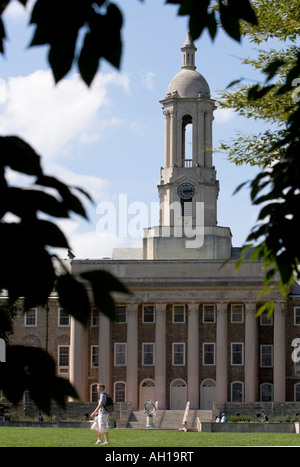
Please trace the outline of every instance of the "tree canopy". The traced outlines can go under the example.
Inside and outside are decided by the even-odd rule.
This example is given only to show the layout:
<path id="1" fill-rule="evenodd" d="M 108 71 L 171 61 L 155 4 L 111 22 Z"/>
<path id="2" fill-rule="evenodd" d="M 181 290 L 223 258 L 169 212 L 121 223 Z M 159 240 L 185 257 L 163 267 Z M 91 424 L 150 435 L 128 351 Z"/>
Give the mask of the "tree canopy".
<path id="1" fill-rule="evenodd" d="M 258 20 L 258 25 L 243 24 L 243 34 L 260 47 L 256 58 L 242 60 L 261 72 L 265 82 L 261 84 L 250 84 L 237 80 L 235 85 L 240 84 L 236 90 L 227 89 L 220 97 L 220 106 L 224 108 L 233 108 L 238 113 L 248 118 L 254 118 L 268 124 L 267 129 L 255 135 L 238 135 L 222 145 L 222 149 L 228 153 L 228 158 L 237 164 L 247 163 L 260 166 L 261 170 L 257 176 L 246 184 L 250 186 L 252 203 L 261 207 L 257 222 L 248 237 L 244 248 L 245 252 L 250 246 L 254 248 L 251 259 L 263 259 L 265 266 L 265 292 L 269 289 L 268 285 L 278 273 L 281 293 L 286 297 L 295 279 L 300 279 L 299 261 L 300 252 L 297 234 L 300 225 L 299 210 L 300 167 L 299 162 L 299 102 L 297 86 L 300 82 L 298 78 L 300 74 L 299 32 L 300 24 L 300 1 L 296 0 L 288 3 L 281 0 L 255 0 L 253 4 Z M 276 38 L 283 46 L 277 50 L 268 47 L 268 40 Z M 272 302 L 265 306 L 272 309 Z M 242 189 L 242 184 L 237 190 Z"/>
<path id="2" fill-rule="evenodd" d="M 48 247 L 68 248 L 68 241 L 55 223 L 55 219 L 67 218 L 73 213 L 86 218 L 86 213 L 78 195 L 82 190 L 78 187 L 69 187 L 54 177 L 47 176 L 42 169 L 41 158 L 29 144 L 15 135 L 1 135 L 0 140 L 0 192 L 1 198 L 0 237 L 2 241 L 0 283 L 0 289 L 8 291 L 10 307 L 20 296 L 24 301 L 24 309 L 45 304 L 51 292 L 56 289 L 60 303 L 66 312 L 85 325 L 89 317 L 90 307 L 87 285 L 93 290 L 93 304 L 111 319 L 115 320 L 115 309 L 112 292 L 128 293 L 127 289 L 114 277 L 103 271 L 87 272 L 76 278 L 61 264 L 60 272 L 54 267 L 52 255 Z M 106 60 L 119 69 L 122 50 L 121 32 L 123 21 L 122 12 L 115 3 L 103 0 L 36 0 L 32 10 L 30 22 L 35 27 L 30 46 L 49 45 L 48 60 L 57 83 L 76 65 L 83 81 L 90 86 L 102 60 Z M 8 399 L 15 403 L 19 402 L 25 390 L 29 390 L 30 396 L 40 409 L 49 413 L 52 398 L 63 406 L 66 396 L 76 397 L 76 391 L 67 380 L 56 376 L 54 362 L 50 355 L 42 349 L 9 345 L 7 351 L 7 362 L 0 365 L 0 387 Z M 249 0 L 200 0 L 167 0 L 166 3 L 178 5 L 178 15 L 188 15 L 190 31 L 193 39 L 197 39 L 206 28 L 213 40 L 220 24 L 232 38 L 239 41 L 241 37 L 241 19 L 256 24 L 256 18 Z M 8 185 L 7 178 L 7 168 L 30 176 L 29 186 L 21 188 Z M 6 35 L 2 15 L 10 0 L 2 0 L 0 4 L 0 53 L 4 54 Z M 18 220 L 8 223 L 5 217 L 8 212 L 14 214 Z M 9 332 L 8 322 L 1 320 L 2 334 Z M 19 0 L 22 5 L 27 6 L 28 0 Z M 41 213 L 45 214 L 48 221 L 40 217 Z"/>
<path id="3" fill-rule="evenodd" d="M 255 246 L 251 259 L 260 258 L 266 266 L 265 285 L 279 273 L 281 290 L 285 297 L 295 277 L 300 279 L 299 261 L 300 247 L 297 236 L 300 226 L 300 189 L 299 140 L 300 112 L 297 88 L 300 74 L 299 29 L 299 0 L 294 0 L 287 3 L 282 0 L 167 0 L 166 4 L 178 5 L 178 15 L 188 16 L 189 27 L 193 40 L 199 38 L 205 29 L 214 40 L 220 27 L 231 37 L 239 42 L 246 33 L 259 44 L 270 38 L 279 38 L 284 46 L 282 50 L 261 51 L 256 61 L 246 59 L 262 73 L 264 82 L 240 88 L 234 97 L 231 93 L 224 94 L 224 104 L 233 107 L 242 115 L 259 119 L 274 125 L 261 135 L 250 136 L 234 143 L 230 155 L 236 163 L 254 163 L 260 166 L 260 174 L 248 182 L 251 192 L 252 203 L 261 207 L 257 223 L 249 234 L 245 247 Z M 0 140 L 0 183 L 1 205 L 0 234 L 2 238 L 0 288 L 8 291 L 11 306 L 19 297 L 23 297 L 25 310 L 29 307 L 44 305 L 52 289 L 58 292 L 61 306 L 71 315 L 85 325 L 90 311 L 86 285 L 98 293 L 93 296 L 94 304 L 112 320 L 116 316 L 112 295 L 114 291 L 129 293 L 117 279 L 102 271 L 95 271 L 75 278 L 62 264 L 60 274 L 54 267 L 49 247 L 67 248 L 69 243 L 55 223 L 55 219 L 67 218 L 73 213 L 87 217 L 78 195 L 82 190 L 78 187 L 70 187 L 43 172 L 39 155 L 24 141 L 16 135 L 1 135 Z M 119 69 L 122 50 L 122 12 L 117 4 L 102 0 L 36 0 L 32 11 L 30 23 L 35 26 L 31 47 L 47 44 L 49 49 L 48 59 L 56 82 L 60 81 L 75 65 L 83 81 L 90 86 L 103 58 Z M 19 402 L 25 389 L 29 389 L 32 398 L 42 410 L 48 411 L 51 398 L 63 405 L 66 396 L 77 396 L 69 382 L 56 376 L 54 362 L 48 354 L 40 349 L 8 346 L 7 362 L 0 365 L 0 386 L 6 396 L 13 402 Z M 31 180 L 26 188 L 10 186 L 7 181 L 7 168 L 29 176 Z M 5 53 L 6 35 L 2 15 L 10 0 L 0 2 L 0 53 Z M 7 223 L 6 214 L 13 213 L 18 220 Z M 4 319 L 1 319 L 1 335 L 6 332 Z M 18 0 L 25 6 L 28 0 Z M 40 218 L 40 213 L 44 214 L 48 220 Z"/>

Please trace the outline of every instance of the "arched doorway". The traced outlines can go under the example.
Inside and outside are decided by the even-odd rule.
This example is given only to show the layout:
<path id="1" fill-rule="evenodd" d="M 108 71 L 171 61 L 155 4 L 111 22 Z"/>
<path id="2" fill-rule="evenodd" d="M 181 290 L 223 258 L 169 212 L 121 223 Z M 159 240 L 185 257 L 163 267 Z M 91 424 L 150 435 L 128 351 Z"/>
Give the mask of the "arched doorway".
<path id="1" fill-rule="evenodd" d="M 144 410 L 144 404 L 147 400 L 151 400 L 155 403 L 154 397 L 155 399 L 155 384 L 153 380 L 148 379 L 143 381 L 142 381 L 140 385 L 140 410 Z"/>
<path id="2" fill-rule="evenodd" d="M 203 410 L 211 410 L 212 408 L 212 404 L 216 399 L 216 384 L 214 380 L 212 379 L 206 379 L 201 383 L 200 392 L 200 409 Z"/>
<path id="3" fill-rule="evenodd" d="M 187 398 L 187 386 L 184 380 L 180 379 L 176 379 L 178 380 L 174 380 L 171 384 L 170 391 L 170 409 L 173 410 L 183 410 L 186 408 Z"/>

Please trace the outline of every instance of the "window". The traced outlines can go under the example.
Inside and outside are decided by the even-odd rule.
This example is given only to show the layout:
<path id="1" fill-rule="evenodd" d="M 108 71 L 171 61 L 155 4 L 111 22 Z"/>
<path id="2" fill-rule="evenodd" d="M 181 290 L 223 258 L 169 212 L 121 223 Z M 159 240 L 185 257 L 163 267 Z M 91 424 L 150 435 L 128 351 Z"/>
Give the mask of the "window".
<path id="1" fill-rule="evenodd" d="M 271 402 L 273 398 L 272 394 L 273 392 L 273 388 L 272 384 L 268 383 L 263 383 L 260 388 L 261 395 L 261 401 L 264 402 Z"/>
<path id="2" fill-rule="evenodd" d="M 231 343 L 231 364 L 234 365 L 243 365 L 243 343 Z"/>
<path id="3" fill-rule="evenodd" d="M 300 383 L 298 383 L 294 385 L 294 401 L 296 402 L 300 402 Z"/>
<path id="4" fill-rule="evenodd" d="M 155 321 L 155 317 L 154 306 L 152 305 L 144 305 L 143 308 L 143 323 L 154 323 Z"/>
<path id="5" fill-rule="evenodd" d="M 294 307 L 294 325 L 300 325 L 300 307 Z"/>
<path id="6" fill-rule="evenodd" d="M 91 367 L 93 368 L 98 367 L 99 349 L 100 348 L 96 345 L 92 345 L 91 348 Z"/>
<path id="7" fill-rule="evenodd" d="M 174 305 L 173 308 L 173 323 L 184 323 L 185 321 L 185 306 L 183 305 Z"/>
<path id="8" fill-rule="evenodd" d="M 154 344 L 152 343 L 143 343 L 142 346 L 142 351 L 143 365 L 147 366 L 152 365 L 154 365 Z"/>
<path id="9" fill-rule="evenodd" d="M 203 322 L 206 323 L 214 323 L 215 321 L 215 306 L 213 305 L 203 305 Z"/>
<path id="10" fill-rule="evenodd" d="M 64 311 L 63 309 L 59 309 L 58 311 L 59 315 L 59 326 L 69 326 L 70 322 L 69 314 Z"/>
<path id="11" fill-rule="evenodd" d="M 295 361 L 294 364 L 294 376 L 299 378 L 300 376 L 300 361 Z M 300 352 L 300 347 L 299 350 Z M 299 356 L 299 353 L 298 354 Z"/>
<path id="12" fill-rule="evenodd" d="M 37 324 L 37 309 L 31 309 L 25 312 L 25 326 L 29 327 L 30 326 L 36 326 Z"/>
<path id="13" fill-rule="evenodd" d="M 181 365 L 185 365 L 185 343 L 173 343 L 172 346 L 172 364 L 176 366 Z"/>
<path id="14" fill-rule="evenodd" d="M 239 403 L 239 402 L 243 402 L 243 383 L 239 382 L 233 382 L 231 385 L 231 401 Z"/>
<path id="15" fill-rule="evenodd" d="M 294 376 L 299 377 L 300 377 L 300 339 L 294 339 L 292 342 L 292 347 L 294 347 L 294 349 L 292 352 L 292 360 L 294 364 Z"/>
<path id="16" fill-rule="evenodd" d="M 68 372 L 69 362 L 69 346 L 59 346 L 58 349 L 58 363 L 59 371 L 60 373 L 64 373 Z"/>
<path id="17" fill-rule="evenodd" d="M 117 322 L 120 323 L 126 323 L 127 321 L 127 319 L 126 306 L 118 306 L 116 307 L 117 315 Z"/>
<path id="18" fill-rule="evenodd" d="M 244 315 L 243 310 L 244 312 L 243 305 L 231 305 L 231 322 L 234 323 L 242 323 L 244 319 Z"/>
<path id="19" fill-rule="evenodd" d="M 260 350 L 261 350 L 260 359 L 260 366 L 263 367 L 272 367 L 273 363 L 273 346 L 271 345 L 261 345 Z"/>
<path id="20" fill-rule="evenodd" d="M 98 396 L 97 387 L 97 383 L 95 384 L 93 384 L 91 388 L 91 401 L 94 402 L 98 403 Z"/>
<path id="21" fill-rule="evenodd" d="M 185 217 L 192 217 L 193 213 L 193 204 L 192 200 L 188 200 L 184 201 L 182 199 L 182 216 Z"/>
<path id="22" fill-rule="evenodd" d="M 203 346 L 203 365 L 215 365 L 215 344 L 213 343 L 204 343 Z"/>
<path id="23" fill-rule="evenodd" d="M 96 308 L 92 308 L 91 321 L 91 326 L 94 327 L 99 326 L 99 310 Z"/>
<path id="24" fill-rule="evenodd" d="M 30 393 L 27 389 L 25 392 L 24 390 L 23 399 L 24 403 L 28 403 L 32 402 L 32 398 L 30 397 Z"/>
<path id="25" fill-rule="evenodd" d="M 267 312 L 263 312 L 260 316 L 260 325 L 263 326 L 271 326 L 273 323 L 273 313 L 272 315 L 268 317 L 268 313 Z"/>
<path id="26" fill-rule="evenodd" d="M 117 382 L 115 383 L 114 384 L 114 401 L 117 402 L 125 402 L 126 399 L 125 394 L 126 384 L 123 382 Z"/>
<path id="27" fill-rule="evenodd" d="M 115 366 L 122 366 L 126 365 L 126 358 L 127 344 L 125 343 L 115 343 Z"/>

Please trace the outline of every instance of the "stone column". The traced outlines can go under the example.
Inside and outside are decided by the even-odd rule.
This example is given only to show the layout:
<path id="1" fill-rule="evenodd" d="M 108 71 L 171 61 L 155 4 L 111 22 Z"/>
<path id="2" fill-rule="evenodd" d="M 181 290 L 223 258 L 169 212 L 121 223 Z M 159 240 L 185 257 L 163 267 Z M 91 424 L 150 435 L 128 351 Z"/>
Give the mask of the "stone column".
<path id="1" fill-rule="evenodd" d="M 285 352 L 285 303 L 274 303 L 274 341 L 273 350 L 274 354 L 273 371 L 274 402 L 281 402 L 285 401 L 286 393 L 286 368 L 285 361 L 286 357 Z"/>
<path id="2" fill-rule="evenodd" d="M 127 357 L 126 380 L 126 401 L 133 403 L 133 409 L 136 410 L 138 409 L 138 304 L 127 304 Z"/>
<path id="3" fill-rule="evenodd" d="M 75 388 L 81 401 L 89 401 L 88 388 L 87 389 L 88 373 L 88 340 L 87 329 L 73 317 L 71 317 L 70 326 L 70 368 L 69 377 L 71 383 Z"/>
<path id="4" fill-rule="evenodd" d="M 171 168 L 172 167 L 177 163 L 176 156 L 176 123 L 173 109 L 169 109 L 170 121 L 169 125 L 170 137 L 169 139 L 170 143 L 169 150 L 170 158 L 169 164 Z"/>
<path id="5" fill-rule="evenodd" d="M 190 409 L 199 409 L 199 390 L 200 392 L 199 383 L 199 304 L 192 303 L 188 305 L 188 340 L 187 345 L 188 349 L 187 362 L 187 374 L 188 396 L 188 400 L 190 403 Z"/>
<path id="6" fill-rule="evenodd" d="M 227 303 L 217 303 L 217 314 L 216 337 L 216 392 L 217 402 L 223 402 L 227 401 L 227 307 Z"/>
<path id="7" fill-rule="evenodd" d="M 166 304 L 156 304 L 155 325 L 155 398 L 158 403 L 158 409 L 166 409 Z"/>
<path id="8" fill-rule="evenodd" d="M 257 325 L 258 319 L 256 315 L 256 303 L 255 302 L 251 303 L 246 303 L 245 306 L 245 398 L 245 402 L 254 402 L 258 400 L 257 395 L 258 397 L 258 344 Z"/>
<path id="9" fill-rule="evenodd" d="M 197 161 L 201 167 L 204 167 L 205 163 L 205 146 L 204 139 L 205 141 L 204 130 L 204 112 L 203 108 L 199 108 L 198 121 L 198 161 Z"/>
<path id="10" fill-rule="evenodd" d="M 165 157 L 164 166 L 165 168 L 170 166 L 170 116 L 169 111 L 165 109 L 163 112 L 163 113 L 165 117 Z"/>
<path id="11" fill-rule="evenodd" d="M 205 167 L 209 167 L 209 169 L 212 165 L 212 125 L 213 117 L 212 112 L 210 109 L 205 112 L 205 139 L 204 143 L 205 149 Z"/>
<path id="12" fill-rule="evenodd" d="M 106 392 L 112 393 L 111 371 L 112 367 L 113 356 L 112 354 L 113 350 L 111 346 L 111 323 L 108 317 L 101 312 L 99 315 L 99 355 L 98 378 L 98 383 L 104 383 Z"/>

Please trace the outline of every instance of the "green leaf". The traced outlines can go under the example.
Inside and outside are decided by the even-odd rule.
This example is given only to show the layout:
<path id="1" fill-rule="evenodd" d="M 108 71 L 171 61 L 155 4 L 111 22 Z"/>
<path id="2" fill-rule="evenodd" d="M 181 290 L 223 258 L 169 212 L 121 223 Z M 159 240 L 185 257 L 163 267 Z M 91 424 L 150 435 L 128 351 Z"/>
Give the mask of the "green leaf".
<path id="1" fill-rule="evenodd" d="M 45 413 L 50 414 L 51 401 L 54 400 L 63 408 L 67 397 L 79 398 L 76 391 L 66 379 L 56 376 L 56 369 L 54 360 L 48 353 L 41 349 L 35 347 L 23 346 L 7 346 L 6 363 L 0 365 L 0 387 L 5 395 L 11 402 L 16 403 L 20 402 L 25 390 L 29 390 L 30 396 L 39 409 Z"/>
<path id="2" fill-rule="evenodd" d="M 259 316 L 266 311 L 267 311 L 267 316 L 270 317 L 270 316 L 274 310 L 274 302 L 271 300 L 261 305 L 257 311 L 257 316 Z"/>
<path id="3" fill-rule="evenodd" d="M 10 224 L 0 223 L 0 237 L 4 245 L 12 245 L 12 248 L 2 248 L 0 255 L 0 288 L 7 289 L 11 304 L 20 297 L 24 297 L 24 303 L 25 309 L 44 304 L 53 290 L 55 273 L 50 255 L 46 250 L 41 239 L 36 239 L 34 231 L 31 230 L 31 223 L 20 222 L 19 224 L 12 223 Z M 27 234 L 31 231 L 31 235 Z"/>
<path id="4" fill-rule="evenodd" d="M 4 26 L 2 19 L 0 19 L 0 53 L 4 53 L 4 40 L 6 37 Z"/>
<path id="5" fill-rule="evenodd" d="M 60 81 L 71 69 L 74 57 L 75 51 L 76 42 L 78 33 L 77 29 L 68 28 L 67 34 L 62 37 L 60 41 L 52 45 L 49 54 L 49 63 L 51 67 L 56 83 Z"/>
<path id="6" fill-rule="evenodd" d="M 40 156 L 33 150 L 31 146 L 17 136 L 8 136 L 4 137 L 0 137 L 0 165 L 4 167 L 9 166 L 13 170 L 29 175 L 34 175 L 38 176 L 42 174 L 42 171 L 40 163 Z"/>
<path id="7" fill-rule="evenodd" d="M 86 289 L 83 284 L 75 279 L 72 275 L 67 273 L 56 278 L 56 290 L 59 296 L 59 300 L 61 305 L 65 312 L 73 316 L 77 320 L 84 325 L 86 325 L 88 321 L 90 314 L 90 304 L 88 295 Z"/>
<path id="8" fill-rule="evenodd" d="M 123 20 L 121 12 L 117 6 L 113 4 L 109 4 L 105 15 L 98 14 L 95 12 L 89 16 L 89 30 L 86 34 L 83 46 L 80 53 L 78 61 L 79 70 L 82 77 L 86 84 L 90 85 L 97 71 L 99 65 L 99 61 L 104 58 L 119 70 L 122 50 L 121 31 Z"/>
<path id="9" fill-rule="evenodd" d="M 57 217 L 68 217 L 68 210 L 64 203 L 61 202 L 51 195 L 41 191 L 18 188 L 13 187 L 7 189 L 7 210 L 22 218 L 26 219 L 26 217 L 36 217 L 37 212 L 43 212 L 49 215 Z"/>
<path id="10" fill-rule="evenodd" d="M 233 14 L 232 10 L 220 0 L 219 1 L 219 3 L 220 17 L 222 25 L 227 34 L 234 39 L 239 42 L 241 37 L 239 21 L 237 17 Z"/>
<path id="11" fill-rule="evenodd" d="M 112 320 L 115 321 L 117 318 L 114 300 L 111 296 L 111 292 L 117 292 L 127 294 L 130 292 L 118 279 L 108 272 L 100 270 L 96 271 L 90 271 L 79 274 L 82 278 L 90 282 L 92 287 L 93 292 L 94 304 L 98 309 Z"/>
<path id="12" fill-rule="evenodd" d="M 38 220 L 31 226 L 34 230 L 34 234 L 37 239 L 42 239 L 42 243 L 48 246 L 59 248 L 69 248 L 69 246 L 66 238 L 62 231 L 58 227 L 57 225 L 51 222 L 44 220 Z"/>
<path id="13" fill-rule="evenodd" d="M 285 64 L 286 63 L 282 60 L 280 60 L 279 59 L 271 62 L 267 67 L 263 69 L 263 72 L 268 75 L 267 78 L 267 80 L 269 80 L 273 78 L 281 66 Z"/>
<path id="14" fill-rule="evenodd" d="M 241 79 L 236 79 L 232 81 L 226 86 L 226 89 L 228 89 L 236 85 L 237 84 L 238 84 L 243 80 Z"/>
<path id="15" fill-rule="evenodd" d="M 207 25 L 210 36 L 213 41 L 217 33 L 217 22 L 215 16 L 215 12 L 213 11 L 207 15 Z"/>
<path id="16" fill-rule="evenodd" d="M 254 9 L 253 9 L 249 0 L 228 0 L 228 6 L 233 14 L 239 19 L 242 19 L 254 25 L 257 25 L 258 23 Z"/>
<path id="17" fill-rule="evenodd" d="M 87 215 L 83 206 L 81 202 L 71 191 L 69 187 L 62 182 L 53 177 L 42 175 L 36 179 L 36 185 L 45 186 L 43 187 L 53 188 L 57 190 L 60 195 L 62 199 L 61 207 L 65 210 L 66 214 L 67 212 L 72 211 L 77 214 L 81 215 L 82 217 L 87 218 Z M 77 187 L 72 188 L 80 192 L 86 196 L 90 200 L 91 200 L 90 196 L 83 190 Z M 68 217 L 68 214 L 65 215 Z"/>
<path id="18" fill-rule="evenodd" d="M 78 60 L 78 67 L 82 78 L 87 85 L 90 86 L 95 76 L 98 69 L 99 63 L 99 55 L 96 51 L 94 47 L 93 37 L 92 37 L 91 33 L 87 33 L 84 40 L 83 46 L 80 53 Z"/>

